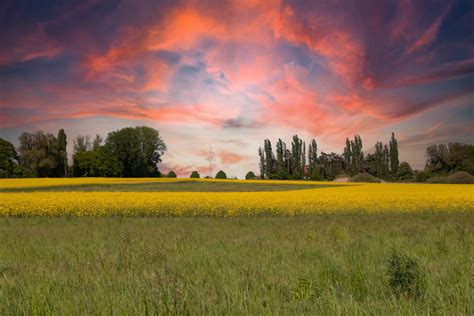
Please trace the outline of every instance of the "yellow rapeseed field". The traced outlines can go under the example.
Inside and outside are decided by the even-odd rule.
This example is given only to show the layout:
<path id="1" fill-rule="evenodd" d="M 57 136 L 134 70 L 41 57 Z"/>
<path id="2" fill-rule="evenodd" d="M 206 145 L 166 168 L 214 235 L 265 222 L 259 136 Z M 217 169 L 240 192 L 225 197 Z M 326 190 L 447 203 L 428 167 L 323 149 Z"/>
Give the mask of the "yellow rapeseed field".
<path id="1" fill-rule="evenodd" d="M 319 184 L 332 185 L 328 187 L 303 190 L 263 192 L 76 192 L 0 192 L 0 216 L 21 216 L 42 215 L 51 216 L 68 215 L 83 216 L 87 215 L 102 216 L 115 214 L 135 216 L 142 215 L 190 215 L 227 216 L 265 214 L 292 215 L 318 213 L 353 212 L 383 212 L 398 211 L 405 212 L 428 211 L 474 211 L 474 185 L 412 184 L 385 183 L 381 184 L 352 184 L 309 182 L 304 184 Z M 26 179 L 0 180 L 0 189 L 24 188 L 71 185 L 125 183 L 138 183 L 185 181 L 192 181 L 188 179 L 117 179 L 84 178 L 80 179 Z M 265 181 L 223 180 L 235 182 L 293 184 L 302 182 L 282 181 Z M 199 181 L 220 181 L 203 179 Z"/>

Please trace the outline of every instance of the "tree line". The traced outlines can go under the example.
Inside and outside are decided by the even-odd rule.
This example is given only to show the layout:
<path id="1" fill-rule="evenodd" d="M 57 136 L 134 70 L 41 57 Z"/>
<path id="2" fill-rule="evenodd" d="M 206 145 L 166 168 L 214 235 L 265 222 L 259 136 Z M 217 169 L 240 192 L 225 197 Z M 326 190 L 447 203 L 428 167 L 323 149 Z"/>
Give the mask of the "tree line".
<path id="1" fill-rule="evenodd" d="M 125 128 L 110 132 L 105 139 L 98 135 L 94 137 L 78 135 L 73 141 L 72 164 L 68 163 L 67 143 L 68 139 L 64 129 L 60 129 L 56 135 L 40 131 L 22 133 L 19 138 L 19 147 L 15 148 L 12 143 L 0 138 L 0 178 L 23 177 L 156 177 L 163 176 L 157 167 L 166 151 L 166 145 L 160 136 L 158 130 L 142 126 Z M 314 138 L 307 144 L 298 135 L 294 135 L 289 146 L 279 138 L 274 146 L 274 151 L 270 140 L 265 138 L 263 146 L 258 149 L 260 175 L 261 179 L 333 180 L 338 176 L 344 175 L 350 177 L 363 173 L 388 181 L 416 181 L 423 182 L 437 176 L 444 176 L 461 170 L 474 175 L 474 145 L 457 143 L 430 145 L 426 151 L 426 165 L 423 171 L 414 171 L 408 163 L 399 161 L 398 142 L 393 132 L 387 145 L 377 141 L 374 145 L 373 153 L 364 154 L 362 140 L 358 134 L 352 139 L 347 138 L 342 154 L 322 152 L 318 153 L 318 144 Z M 222 170 L 214 177 L 224 179 L 228 177 Z M 258 178 L 251 170 L 244 178 L 248 179 Z M 193 171 L 190 177 L 195 179 L 201 177 L 197 171 Z M 176 177 L 176 173 L 170 171 L 166 177 Z"/>
<path id="2" fill-rule="evenodd" d="M 272 144 L 269 139 L 265 139 L 262 147 L 258 149 L 260 175 L 261 179 L 324 180 L 333 180 L 338 176 L 344 175 L 350 177 L 363 173 L 388 181 L 425 181 L 429 178 L 436 175 L 443 175 L 458 171 L 464 171 L 474 175 L 474 145 L 455 143 L 428 146 L 426 153 L 426 166 L 424 171 L 414 171 L 408 163 L 399 161 L 398 142 L 393 132 L 387 145 L 377 140 L 374 146 L 374 152 L 364 155 L 362 139 L 359 135 L 354 135 L 353 139 L 347 139 L 342 154 L 321 152 L 319 155 L 317 141 L 313 138 L 308 145 L 298 135 L 294 135 L 289 146 L 279 138 L 275 144 L 275 151 L 273 151 Z"/>
<path id="3" fill-rule="evenodd" d="M 98 134 L 93 140 L 88 136 L 79 135 L 73 141 L 72 165 L 68 165 L 67 144 L 67 136 L 63 128 L 59 130 L 57 136 L 43 131 L 23 132 L 19 138 L 19 145 L 18 150 L 9 142 L 0 138 L 0 178 L 15 177 L 66 177 L 70 176 L 81 177 L 109 177 L 113 176 L 120 177 L 152 177 L 161 175 L 158 166 L 166 150 L 166 145 L 159 135 L 158 131 L 149 127 L 141 126 L 139 127 L 129 127 L 110 132 L 104 140 Z"/>

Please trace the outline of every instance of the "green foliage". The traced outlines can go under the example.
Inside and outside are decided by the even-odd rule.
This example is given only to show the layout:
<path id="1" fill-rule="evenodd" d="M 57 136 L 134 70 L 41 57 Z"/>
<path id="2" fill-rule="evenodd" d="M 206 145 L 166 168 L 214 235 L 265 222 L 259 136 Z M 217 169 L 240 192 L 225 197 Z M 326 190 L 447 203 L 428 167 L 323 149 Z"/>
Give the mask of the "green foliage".
<path id="1" fill-rule="evenodd" d="M 79 153 L 86 152 L 90 150 L 91 149 L 90 136 L 88 136 L 78 135 L 74 141 L 73 150 L 74 154 Z"/>
<path id="2" fill-rule="evenodd" d="M 271 144 L 270 140 L 266 139 L 264 141 L 264 148 L 265 162 L 264 167 L 265 165 L 265 174 L 267 178 L 272 179 L 276 178 L 276 171 L 275 169 L 276 165 L 276 161 L 273 153 Z"/>
<path id="3" fill-rule="evenodd" d="M 414 177 L 413 171 L 410 165 L 406 162 L 401 162 L 397 171 L 398 176 L 397 176 L 399 180 L 405 181 L 408 180 L 413 180 L 413 175 Z"/>
<path id="4" fill-rule="evenodd" d="M 0 139 L 0 178 L 7 178 L 14 177 L 15 171 L 16 166 L 18 165 L 17 160 L 18 162 L 18 156 L 13 144 L 1 138 Z"/>
<path id="5" fill-rule="evenodd" d="M 318 159 L 319 163 L 320 174 L 322 179 L 330 180 L 331 181 L 335 179 L 338 174 L 344 173 L 344 161 L 342 157 L 333 152 L 328 154 L 322 151 Z"/>
<path id="6" fill-rule="evenodd" d="M 246 174 L 245 179 L 248 180 L 256 179 L 256 177 L 253 171 L 250 171 Z"/>
<path id="7" fill-rule="evenodd" d="M 215 177 L 217 179 L 227 179 L 227 176 L 225 172 L 221 170 L 219 171 L 218 172 Z"/>
<path id="8" fill-rule="evenodd" d="M 19 178 L 34 177 L 35 175 L 32 171 L 18 164 L 19 157 L 12 143 L 0 138 L 0 178 Z"/>
<path id="9" fill-rule="evenodd" d="M 97 134 L 95 138 L 92 143 L 92 149 L 97 149 L 101 147 L 102 145 L 103 140 L 101 136 Z"/>
<path id="10" fill-rule="evenodd" d="M 455 173 L 448 176 L 444 176 L 434 177 L 427 180 L 428 183 L 450 184 L 474 184 L 474 176 L 466 172 L 461 171 Z"/>
<path id="11" fill-rule="evenodd" d="M 112 152 L 121 164 L 122 168 L 121 175 L 124 177 L 136 177 L 159 176 L 157 164 L 161 162 L 161 158 L 166 150 L 166 146 L 160 137 L 158 131 L 154 129 L 144 126 L 125 128 L 109 133 L 105 142 L 105 146 Z"/>
<path id="12" fill-rule="evenodd" d="M 192 171 L 191 176 L 190 174 L 190 178 L 200 178 L 200 173 L 199 175 L 198 171 Z"/>
<path id="13" fill-rule="evenodd" d="M 59 176 L 64 177 L 64 169 L 59 170 L 60 162 L 64 163 L 64 156 L 60 155 L 58 139 L 53 134 L 46 134 L 41 131 L 36 131 L 38 132 L 30 133 L 24 132 L 19 138 L 20 143 L 19 152 L 19 161 L 21 166 L 31 171 L 36 177 L 57 177 Z"/>
<path id="14" fill-rule="evenodd" d="M 361 173 L 354 176 L 349 179 L 349 182 L 353 182 L 370 183 L 380 183 L 381 181 L 381 180 L 367 173 Z"/>
<path id="15" fill-rule="evenodd" d="M 318 169 L 317 143 L 315 139 L 312 139 L 312 140 L 308 147 L 308 178 L 311 180 L 320 180 L 320 173 Z"/>
<path id="16" fill-rule="evenodd" d="M 399 163 L 398 143 L 395 137 L 393 131 L 392 134 L 391 139 L 389 143 L 390 169 L 392 176 L 396 176 L 398 172 L 399 164 Z"/>
<path id="17" fill-rule="evenodd" d="M 460 171 L 464 171 L 474 175 L 474 145 L 457 143 L 451 143 L 447 145 L 443 144 L 429 146 L 426 151 L 426 156 L 427 158 L 425 170 L 434 174 L 445 174 Z"/>
<path id="18" fill-rule="evenodd" d="M 285 159 L 286 145 L 281 139 L 278 139 L 276 146 L 276 175 L 278 179 L 287 179 L 288 177 L 288 173 L 289 173 L 287 168 Z"/>
<path id="19" fill-rule="evenodd" d="M 265 163 L 265 156 L 264 151 L 260 146 L 258 150 L 259 160 L 259 164 L 260 176 L 263 180 L 265 177 L 265 172 L 266 168 Z"/>
<path id="20" fill-rule="evenodd" d="M 389 285 L 394 294 L 398 296 L 402 295 L 408 298 L 419 298 L 424 294 L 426 285 L 425 275 L 417 262 L 413 259 L 402 253 L 395 251 L 393 251 L 386 264 Z"/>
<path id="21" fill-rule="evenodd" d="M 343 156 L 345 171 L 350 174 L 353 175 L 361 172 L 363 168 L 364 162 L 364 155 L 362 149 L 362 141 L 360 135 L 354 135 L 354 140 L 350 140 L 346 137 L 346 145 L 344 149 Z"/>
<path id="22" fill-rule="evenodd" d="M 430 172 L 425 171 L 421 171 L 417 170 L 415 171 L 414 172 L 414 178 L 416 182 L 425 182 L 432 176 Z"/>
<path id="23" fill-rule="evenodd" d="M 291 179 L 299 180 L 304 178 L 304 172 L 306 164 L 306 160 L 305 145 L 304 140 L 300 139 L 298 135 L 294 135 L 292 140 L 291 161 Z"/>
<path id="24" fill-rule="evenodd" d="M 82 151 L 75 153 L 73 160 L 73 175 L 77 177 L 113 177 L 120 176 L 122 168 L 121 164 L 112 152 L 108 148 L 101 147 L 88 151 Z"/>
<path id="25" fill-rule="evenodd" d="M 60 129 L 58 133 L 58 161 L 57 172 L 57 176 L 61 177 L 61 176 L 65 177 L 67 176 L 68 166 L 67 145 L 67 137 L 65 132 L 64 129 Z"/>
<path id="26" fill-rule="evenodd" d="M 169 178 L 177 178 L 177 176 L 175 172 L 171 170 L 172 171 L 169 171 L 166 177 Z"/>

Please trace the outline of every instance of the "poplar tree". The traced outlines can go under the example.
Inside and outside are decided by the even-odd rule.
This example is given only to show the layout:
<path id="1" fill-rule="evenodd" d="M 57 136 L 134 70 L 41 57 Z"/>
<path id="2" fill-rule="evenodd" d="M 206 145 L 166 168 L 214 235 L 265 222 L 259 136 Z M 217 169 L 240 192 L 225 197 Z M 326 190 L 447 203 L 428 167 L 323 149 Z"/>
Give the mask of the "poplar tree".
<path id="1" fill-rule="evenodd" d="M 265 157 L 264 152 L 262 148 L 263 147 L 259 147 L 258 151 L 259 157 L 259 163 L 260 175 L 261 179 L 264 179 L 265 177 Z"/>
<path id="2" fill-rule="evenodd" d="M 344 149 L 343 158 L 344 161 L 350 174 L 357 174 L 362 171 L 364 159 L 364 155 L 362 149 L 362 141 L 360 135 L 354 135 L 354 140 L 349 141 L 346 137 L 346 145 Z"/>
<path id="3" fill-rule="evenodd" d="M 317 151 L 317 144 L 314 138 L 312 140 L 308 147 L 308 158 L 309 176 L 311 180 L 316 180 L 319 178 L 317 174 L 317 166 L 318 162 Z"/>
<path id="4" fill-rule="evenodd" d="M 393 131 L 392 134 L 391 139 L 389 144 L 390 148 L 390 169 L 392 176 L 396 177 L 398 171 L 399 165 L 399 159 L 398 154 L 399 156 L 398 149 L 398 143 L 395 137 Z"/>
<path id="5" fill-rule="evenodd" d="M 288 175 L 289 179 L 292 175 L 293 168 L 292 163 L 292 154 L 290 150 L 288 149 L 286 149 L 285 154 L 285 158 L 286 174 Z"/>
<path id="6" fill-rule="evenodd" d="M 348 138 L 346 138 L 346 143 L 343 154 L 343 158 L 345 163 L 346 168 L 346 172 L 347 172 L 350 174 L 352 174 L 353 170 L 352 169 L 352 163 L 351 159 L 352 155 L 351 150 L 351 144 Z"/>
<path id="7" fill-rule="evenodd" d="M 278 139 L 276 146 L 276 171 L 278 179 L 287 179 L 288 175 L 285 160 L 286 144 L 280 139 Z"/>
<path id="8" fill-rule="evenodd" d="M 62 177 L 66 177 L 67 175 L 68 167 L 67 158 L 67 137 L 65 132 L 64 129 L 60 129 L 58 133 L 58 161 L 57 172 L 57 176 Z"/>
<path id="9" fill-rule="evenodd" d="M 292 175 L 293 179 L 302 179 L 303 177 L 303 165 L 302 165 L 305 160 L 302 158 L 304 154 L 303 151 L 303 141 L 297 136 L 299 135 L 294 135 L 293 137 L 292 146 L 291 157 L 292 157 L 291 161 L 292 167 Z"/>
<path id="10" fill-rule="evenodd" d="M 268 178 L 274 178 L 274 162 L 275 160 L 270 140 L 266 139 L 265 138 L 264 144 L 265 164 L 265 173 Z"/>
<path id="11" fill-rule="evenodd" d="M 378 178 L 379 176 L 379 178 L 383 176 L 384 168 L 384 157 L 383 146 L 382 142 L 377 142 L 375 145 L 375 154 L 376 174 Z"/>
<path id="12" fill-rule="evenodd" d="M 387 178 L 389 174 L 390 170 L 390 158 L 389 149 L 387 145 L 384 145 L 383 154 L 383 163 L 382 176 L 383 178 Z"/>

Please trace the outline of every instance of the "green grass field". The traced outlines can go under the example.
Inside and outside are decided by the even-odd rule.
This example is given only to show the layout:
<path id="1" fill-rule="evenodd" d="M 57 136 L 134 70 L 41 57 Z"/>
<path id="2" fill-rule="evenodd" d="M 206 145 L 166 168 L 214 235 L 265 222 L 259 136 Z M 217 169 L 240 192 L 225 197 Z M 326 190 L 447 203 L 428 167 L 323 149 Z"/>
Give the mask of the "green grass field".
<path id="1" fill-rule="evenodd" d="M 341 214 L 286 217 L 239 217 L 235 218 L 169 217 L 128 218 L 124 217 L 87 218 L 64 217 L 0 218 L 0 314 L 119 314 L 310 314 L 317 315 L 340 314 L 425 314 L 472 315 L 474 311 L 474 232 L 474 213 L 462 213 L 419 213 Z M 425 280 L 422 296 L 395 295 L 389 284 L 387 261 L 394 251 L 402 252 L 417 262 Z"/>

